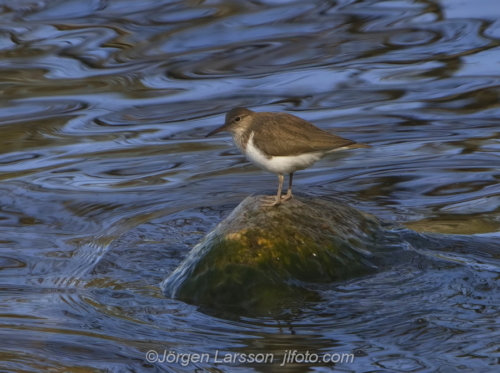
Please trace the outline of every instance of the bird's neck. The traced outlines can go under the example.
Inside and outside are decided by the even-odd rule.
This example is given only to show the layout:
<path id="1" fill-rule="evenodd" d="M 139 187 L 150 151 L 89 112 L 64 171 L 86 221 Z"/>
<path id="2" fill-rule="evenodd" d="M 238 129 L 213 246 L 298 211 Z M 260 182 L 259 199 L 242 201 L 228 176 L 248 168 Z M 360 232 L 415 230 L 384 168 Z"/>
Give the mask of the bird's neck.
<path id="1" fill-rule="evenodd" d="M 248 129 L 242 128 L 240 129 L 235 129 L 232 133 L 233 140 L 237 146 L 242 152 L 246 152 L 247 145 L 253 131 L 252 131 Z"/>

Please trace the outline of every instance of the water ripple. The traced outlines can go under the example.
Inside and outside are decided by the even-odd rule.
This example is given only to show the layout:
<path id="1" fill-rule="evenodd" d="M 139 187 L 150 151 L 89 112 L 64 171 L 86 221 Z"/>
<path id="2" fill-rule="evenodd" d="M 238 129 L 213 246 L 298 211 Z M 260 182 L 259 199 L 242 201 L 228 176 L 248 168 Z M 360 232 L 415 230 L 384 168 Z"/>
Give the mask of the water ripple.
<path id="1" fill-rule="evenodd" d="M 214 346 L 225 352 L 273 352 L 280 357 L 289 349 L 356 354 L 354 364 L 335 369 L 409 371 L 490 371 L 497 358 L 492 341 L 498 333 L 497 289 L 500 188 L 498 126 L 500 27 L 495 0 L 453 2 L 448 0 L 384 1 L 373 0 L 303 1 L 270 0 L 233 2 L 221 1 L 127 0 L 57 1 L 19 0 L 0 5 L 0 222 L 0 278 L 2 293 L 2 338 L 9 341 L 2 364 L 5 370 L 108 370 L 121 371 L 172 370 L 264 370 L 272 367 L 206 363 L 183 367 L 146 363 L 147 350 L 213 353 Z M 294 190 L 320 195 L 337 195 L 384 220 L 401 223 L 421 232 L 449 233 L 438 236 L 415 234 L 405 247 L 412 256 L 402 265 L 371 277 L 321 287 L 323 302 L 307 305 L 282 317 L 223 319 L 204 310 L 162 297 L 158 285 L 183 259 L 189 250 L 247 195 L 264 189 L 274 194 L 277 178 L 248 164 L 225 133 L 205 140 L 203 135 L 223 123 L 226 111 L 240 105 L 260 111 L 288 111 L 334 133 L 371 144 L 374 148 L 335 154 L 294 176 Z M 334 369 L 330 366 L 274 366 L 273 371 Z M 433 255 L 421 253 L 434 247 Z"/>

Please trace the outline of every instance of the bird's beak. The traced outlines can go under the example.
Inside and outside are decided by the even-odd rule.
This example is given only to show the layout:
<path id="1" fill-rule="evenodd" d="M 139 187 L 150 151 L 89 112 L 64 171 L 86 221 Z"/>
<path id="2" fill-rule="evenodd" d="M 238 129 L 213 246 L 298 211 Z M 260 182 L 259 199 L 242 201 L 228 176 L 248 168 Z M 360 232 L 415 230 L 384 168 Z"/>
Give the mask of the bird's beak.
<path id="1" fill-rule="evenodd" d="M 225 124 L 221 126 L 212 131 L 205 136 L 205 138 L 206 138 L 215 134 L 219 132 L 225 131 L 227 127 L 226 124 Z"/>

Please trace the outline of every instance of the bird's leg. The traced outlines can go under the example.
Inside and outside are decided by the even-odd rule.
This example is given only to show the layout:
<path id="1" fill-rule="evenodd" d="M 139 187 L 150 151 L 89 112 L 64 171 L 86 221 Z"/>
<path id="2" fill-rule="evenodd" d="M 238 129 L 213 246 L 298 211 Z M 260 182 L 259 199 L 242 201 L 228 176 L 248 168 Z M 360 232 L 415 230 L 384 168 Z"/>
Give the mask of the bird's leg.
<path id="1" fill-rule="evenodd" d="M 271 207 L 277 205 L 281 203 L 281 197 L 282 187 L 284 179 L 284 177 L 282 174 L 278 174 L 279 184 L 278 191 L 276 196 L 267 196 L 263 198 L 264 202 L 261 206 L 267 207 Z"/>
<path id="2" fill-rule="evenodd" d="M 281 197 L 281 201 L 283 202 L 291 198 L 292 198 L 292 188 L 293 172 L 289 174 L 289 184 L 288 188 L 287 193 L 285 196 Z"/>

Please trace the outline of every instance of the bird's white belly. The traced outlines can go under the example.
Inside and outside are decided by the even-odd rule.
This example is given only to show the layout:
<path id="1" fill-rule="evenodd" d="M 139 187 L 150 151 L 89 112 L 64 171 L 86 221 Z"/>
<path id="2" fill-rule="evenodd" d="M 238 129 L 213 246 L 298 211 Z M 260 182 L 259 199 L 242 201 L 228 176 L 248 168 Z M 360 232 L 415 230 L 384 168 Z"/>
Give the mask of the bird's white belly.
<path id="1" fill-rule="evenodd" d="M 253 132 L 247 144 L 244 154 L 248 160 L 260 168 L 266 171 L 277 174 L 286 173 L 290 173 L 310 167 L 312 165 L 317 161 L 322 158 L 322 155 L 318 153 L 307 153 L 295 156 L 275 156 L 268 158 L 257 148 L 255 146 L 253 142 Z"/>

